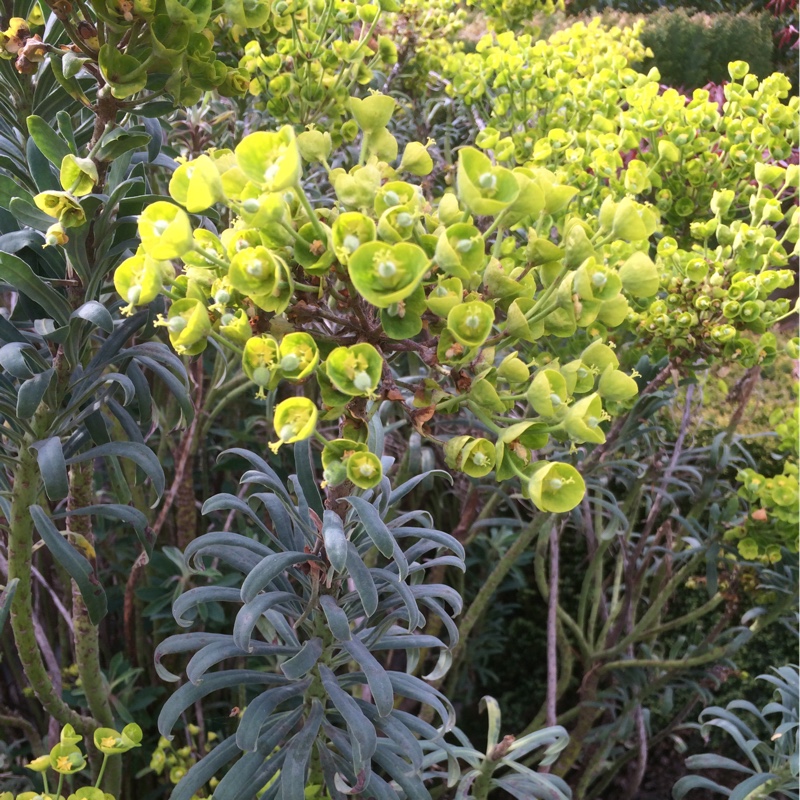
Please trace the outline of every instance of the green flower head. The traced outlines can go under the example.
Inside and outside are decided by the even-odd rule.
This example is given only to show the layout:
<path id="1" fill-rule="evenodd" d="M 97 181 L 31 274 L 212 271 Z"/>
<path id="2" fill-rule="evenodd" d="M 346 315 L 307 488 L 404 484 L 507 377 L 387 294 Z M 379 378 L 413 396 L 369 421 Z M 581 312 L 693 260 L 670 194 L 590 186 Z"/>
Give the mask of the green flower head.
<path id="1" fill-rule="evenodd" d="M 376 226 L 372 219 L 359 212 L 344 212 L 337 217 L 332 226 L 332 244 L 336 257 L 341 264 L 347 265 L 351 256 L 363 245 L 376 239 Z"/>
<path id="2" fill-rule="evenodd" d="M 279 354 L 280 359 L 279 366 L 282 377 L 292 381 L 299 381 L 311 374 L 319 362 L 319 350 L 312 336 L 302 331 L 285 335 L 280 343 Z"/>
<path id="3" fill-rule="evenodd" d="M 447 273 L 474 285 L 474 280 L 476 276 L 483 267 L 485 262 L 485 244 L 479 230 L 474 226 L 467 223 L 455 223 L 441 233 L 437 242 L 435 254 L 435 260 L 438 267 Z"/>
<path id="4" fill-rule="evenodd" d="M 282 444 L 300 441 L 307 439 L 314 433 L 318 416 L 317 406 L 310 399 L 303 397 L 294 397 L 283 401 L 275 407 L 273 423 L 275 431 L 279 438 L 277 442 L 270 443 L 269 448 L 276 453 Z"/>
<path id="5" fill-rule="evenodd" d="M 354 286 L 361 296 L 377 308 L 386 308 L 407 298 L 418 286 L 429 266 L 429 261 L 424 251 L 416 244 L 401 242 L 393 245 L 375 241 L 361 245 L 350 257 L 348 263 L 348 271 Z"/>
<path id="6" fill-rule="evenodd" d="M 619 269 L 619 275 L 624 289 L 634 297 L 652 297 L 658 291 L 660 283 L 658 270 L 653 262 L 645 252 L 634 252 Z"/>
<path id="7" fill-rule="evenodd" d="M 164 201 L 158 201 L 149 205 L 139 217 L 138 230 L 144 251 L 153 258 L 159 260 L 169 260 L 180 257 L 192 248 L 194 242 L 191 222 L 186 212 L 174 204 Z"/>
<path id="8" fill-rule="evenodd" d="M 605 442 L 605 435 L 599 424 L 609 416 L 603 410 L 601 398 L 597 393 L 593 393 L 577 402 L 568 410 L 563 423 L 564 428 L 572 440 L 577 443 L 583 443 L 587 442 L 600 444 Z"/>
<path id="9" fill-rule="evenodd" d="M 273 386 L 277 381 L 278 377 L 277 372 L 280 361 L 280 348 L 277 342 L 273 337 L 266 335 L 250 337 L 245 343 L 242 361 L 243 369 L 248 378 L 259 386 L 258 397 L 264 397 L 264 388 Z"/>
<path id="10" fill-rule="evenodd" d="M 99 178 L 96 165 L 91 158 L 80 158 L 72 154 L 68 154 L 63 157 L 60 168 L 60 182 L 64 190 L 77 197 L 91 193 Z"/>
<path id="11" fill-rule="evenodd" d="M 291 126 L 286 125 L 277 132 L 256 132 L 244 137 L 235 150 L 238 164 L 243 173 L 257 185 L 270 192 L 279 192 L 296 185 L 301 175 L 301 159 L 294 132 Z"/>
<path id="12" fill-rule="evenodd" d="M 196 355 L 203 351 L 207 345 L 207 338 L 212 328 L 208 312 L 204 302 L 198 299 L 186 297 L 173 303 L 170 307 L 166 320 L 159 323 L 167 328 L 170 341 L 176 352 L 181 355 Z"/>
<path id="13" fill-rule="evenodd" d="M 519 185 L 513 173 L 507 169 L 493 166 L 488 157 L 477 149 L 470 147 L 465 147 L 460 151 L 457 172 L 458 198 L 472 213 L 483 216 L 495 216 L 514 202 L 520 193 Z"/>
<path id="14" fill-rule="evenodd" d="M 279 313 L 285 309 L 289 302 L 294 288 L 294 283 L 286 263 L 263 246 L 246 247 L 232 257 L 229 272 L 229 280 L 236 290 L 249 297 L 259 307 L 265 310 Z"/>
<path id="15" fill-rule="evenodd" d="M 140 746 L 142 738 L 142 730 L 135 722 L 125 726 L 121 733 L 109 728 L 100 728 L 94 731 L 93 738 L 95 746 L 100 752 L 109 755 L 119 754 Z"/>
<path id="16" fill-rule="evenodd" d="M 398 169 L 420 177 L 430 174 L 433 169 L 433 161 L 427 149 L 434 142 L 430 139 L 427 144 L 423 145 L 418 142 L 409 142 L 406 146 Z"/>
<path id="17" fill-rule="evenodd" d="M 345 463 L 354 453 L 366 453 L 368 449 L 367 444 L 344 438 L 326 442 L 321 455 L 324 482 L 322 488 L 339 485 L 347 479 L 347 473 Z"/>
<path id="18" fill-rule="evenodd" d="M 376 194 L 374 202 L 374 210 L 379 216 L 383 214 L 389 209 L 402 207 L 413 214 L 421 204 L 420 188 L 404 181 L 392 181 L 383 185 Z"/>
<path id="19" fill-rule="evenodd" d="M 64 775 L 71 775 L 81 771 L 86 767 L 86 761 L 84 756 L 76 744 L 67 744 L 59 743 L 51 750 L 49 758 L 51 768 L 58 773 Z"/>
<path id="20" fill-rule="evenodd" d="M 439 279 L 438 283 L 430 292 L 427 298 L 427 304 L 429 309 L 434 313 L 442 317 L 446 317 L 453 308 L 462 302 L 463 296 L 463 286 L 462 282 L 459 278 L 453 277 L 454 278 Z"/>
<path id="21" fill-rule="evenodd" d="M 465 347 L 471 348 L 480 347 L 486 340 L 491 332 L 495 317 L 493 307 L 488 303 L 478 300 L 473 301 L 454 306 L 447 315 L 447 328 L 455 340 Z"/>
<path id="22" fill-rule="evenodd" d="M 197 158 L 182 164 L 175 170 L 169 184 L 169 192 L 171 197 L 191 213 L 201 212 L 224 199 L 224 193 L 220 173 L 215 164 L 209 156 L 203 155 Z"/>
<path id="23" fill-rule="evenodd" d="M 447 465 L 472 477 L 483 477 L 494 469 L 496 457 L 496 450 L 495 445 L 485 438 L 477 438 L 469 436 L 458 436 L 449 440 L 445 445 L 445 458 Z"/>
<path id="24" fill-rule="evenodd" d="M 602 398 L 613 401 L 622 401 L 630 399 L 638 394 L 638 386 L 635 380 L 621 371 L 616 369 L 610 364 L 603 370 L 598 383 L 598 393 Z"/>
<path id="25" fill-rule="evenodd" d="M 396 106 L 396 101 L 391 97 L 377 93 L 363 99 L 353 97 L 349 98 L 349 108 L 360 129 L 366 133 L 371 133 L 385 127 L 391 118 Z"/>
<path id="26" fill-rule="evenodd" d="M 225 312 L 220 319 L 219 333 L 236 344 L 243 345 L 252 337 L 252 330 L 245 309 L 238 309 L 235 313 Z"/>
<path id="27" fill-rule="evenodd" d="M 141 250 L 124 261 L 117 267 L 114 273 L 114 285 L 117 292 L 129 304 L 122 312 L 128 314 L 132 313 L 134 305 L 146 305 L 156 298 L 162 289 L 165 269 L 170 266 L 168 262 L 157 261 L 146 254 Z"/>
<path id="28" fill-rule="evenodd" d="M 370 452 L 363 451 L 354 453 L 345 459 L 346 476 L 354 485 L 362 489 L 372 489 L 381 482 L 383 475 L 381 462 L 378 456 Z"/>
<path id="29" fill-rule="evenodd" d="M 64 228 L 81 227 L 86 221 L 85 211 L 73 195 L 66 191 L 45 191 L 36 195 L 33 199 L 38 209 L 49 216 L 57 218 Z"/>
<path id="30" fill-rule="evenodd" d="M 383 368 L 383 360 L 377 350 L 371 344 L 363 343 L 347 347 L 337 347 L 330 354 L 325 364 L 325 368 L 327 376 L 335 388 L 340 392 L 349 396 L 373 396 L 380 380 Z"/>
<path id="31" fill-rule="evenodd" d="M 573 509 L 580 503 L 585 494 L 585 484 L 583 479 L 574 467 L 568 464 L 557 462 L 549 463 L 545 462 L 535 470 L 527 485 L 528 494 L 536 507 L 543 511 L 555 513 L 564 513 Z"/>
<path id="32" fill-rule="evenodd" d="M 554 369 L 543 369 L 537 373 L 527 392 L 527 398 L 534 410 L 543 417 L 561 417 L 567 411 L 567 402 L 569 395 L 565 378 L 560 372 Z"/>

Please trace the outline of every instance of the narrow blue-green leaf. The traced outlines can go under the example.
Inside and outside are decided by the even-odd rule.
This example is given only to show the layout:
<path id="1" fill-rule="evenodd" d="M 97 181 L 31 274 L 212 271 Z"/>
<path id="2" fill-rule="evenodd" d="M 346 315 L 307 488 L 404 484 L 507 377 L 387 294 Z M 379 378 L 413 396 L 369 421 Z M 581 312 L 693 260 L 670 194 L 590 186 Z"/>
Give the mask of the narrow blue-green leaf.
<path id="1" fill-rule="evenodd" d="M 151 507 L 157 506 L 163 494 L 165 483 L 165 478 L 163 469 L 156 455 L 146 445 L 133 442 L 113 442 L 92 448 L 69 459 L 67 463 L 71 464 L 111 456 L 126 458 L 137 464 L 151 480 L 157 496 L 155 501 Z"/>
<path id="2" fill-rule="evenodd" d="M 392 710 L 394 702 L 394 695 L 391 682 L 386 671 L 382 666 L 359 639 L 354 638 L 348 641 L 340 642 L 341 646 L 359 665 L 364 673 L 371 691 L 376 708 L 381 716 L 387 716 Z"/>
<path id="3" fill-rule="evenodd" d="M 324 715 L 323 707 L 318 699 L 314 698 L 310 712 L 301 731 L 294 737 L 287 747 L 286 757 L 281 772 L 281 794 L 282 800 L 305 800 L 306 777 L 308 761 Z"/>
<path id="4" fill-rule="evenodd" d="M 362 560 L 353 544 L 348 541 L 347 569 L 352 579 L 363 606 L 366 616 L 371 617 L 375 612 L 378 605 L 378 593 L 373 579 L 368 569 Z"/>
<path id="5" fill-rule="evenodd" d="M 182 627 L 188 627 L 196 620 L 196 607 L 209 603 L 230 602 L 241 603 L 239 590 L 233 587 L 213 586 L 193 587 L 181 594 L 174 602 L 172 608 L 172 614 L 177 624 Z"/>
<path id="6" fill-rule="evenodd" d="M 352 638 L 352 634 L 347 616 L 343 609 L 338 605 L 335 598 L 330 595 L 325 594 L 320 597 L 320 604 L 324 612 L 329 629 L 336 639 L 340 641 L 347 641 Z"/>
<path id="7" fill-rule="evenodd" d="M 187 677 L 193 684 L 198 684 L 203 681 L 209 669 L 219 663 L 230 658 L 240 658 L 247 654 L 235 645 L 230 638 L 226 641 L 210 643 L 196 652 L 187 665 L 186 670 Z M 251 648 L 250 653 L 255 656 L 271 657 L 293 653 L 295 649 L 282 645 L 274 645 L 262 642 L 258 642 Z"/>
<path id="8" fill-rule="evenodd" d="M 192 800 L 200 790 L 204 789 L 209 780 L 217 775 L 227 764 L 238 756 L 240 752 L 235 740 L 235 736 L 231 736 L 215 746 L 210 752 L 197 762 L 193 764 L 171 793 L 170 800 Z"/>
<path id="9" fill-rule="evenodd" d="M 753 775 L 737 785 L 730 795 L 730 800 L 746 800 L 752 796 L 758 788 L 779 777 L 775 773 L 769 772 L 763 774 Z M 795 778 L 795 787 L 797 783 Z"/>
<path id="10" fill-rule="evenodd" d="M 214 642 L 231 642 L 231 637 L 227 634 L 221 634 L 201 632 L 190 632 L 192 633 L 176 634 L 171 636 L 159 643 L 154 652 L 154 664 L 159 677 L 168 682 L 177 682 L 180 677 L 167 670 L 161 663 L 164 656 L 179 653 L 194 652 Z"/>
<path id="11" fill-rule="evenodd" d="M 321 519 L 323 513 L 323 505 L 318 486 L 314 473 L 313 458 L 310 439 L 294 444 L 294 456 L 298 479 L 303 489 L 304 494 L 310 506 Z"/>
<path id="12" fill-rule="evenodd" d="M 300 599 L 295 595 L 288 592 L 277 591 L 258 595 L 251 601 L 243 605 L 238 612 L 234 622 L 233 639 L 237 646 L 246 652 L 250 651 L 252 634 L 258 622 L 268 610 L 282 603 L 296 604 L 295 613 L 299 615 L 303 611 L 299 606 Z M 238 598 L 241 603 L 241 595 Z"/>
<path id="13" fill-rule="evenodd" d="M 44 119 L 37 115 L 31 115 L 26 118 L 28 131 L 39 150 L 53 165 L 60 169 L 63 158 L 71 152 L 68 143 L 58 135 Z"/>
<path id="14" fill-rule="evenodd" d="M 249 602 L 260 592 L 266 588 L 274 579 L 287 569 L 297 564 L 307 561 L 322 561 L 319 557 L 306 553 L 289 552 L 269 555 L 264 558 L 247 576 L 242 584 L 241 595 L 244 602 Z"/>
<path id="15" fill-rule="evenodd" d="M 99 301 L 90 300 L 83 304 L 70 315 L 70 319 L 79 318 L 90 322 L 108 333 L 112 333 L 114 329 L 113 319 L 109 311 Z"/>
<path id="16" fill-rule="evenodd" d="M 306 641 L 298 653 L 279 666 L 286 677 L 292 680 L 298 680 L 308 673 L 317 663 L 323 651 L 322 640 L 316 637 Z"/>
<path id="17" fill-rule="evenodd" d="M 452 485 L 453 479 L 449 473 L 443 470 L 430 470 L 426 472 L 415 476 L 402 484 L 391 492 L 388 503 L 390 507 L 397 503 L 414 489 L 420 483 L 433 474 L 445 476 Z"/>
<path id="18" fill-rule="evenodd" d="M 350 496 L 343 499 L 354 508 L 366 532 L 378 549 L 384 556 L 389 557 L 393 555 L 395 543 L 391 533 L 381 518 L 376 508 L 369 502 L 358 496 Z"/>
<path id="19" fill-rule="evenodd" d="M 731 790 L 703 776 L 689 775 L 681 778 L 674 785 L 672 791 L 672 796 L 673 800 L 682 800 L 691 791 L 695 789 L 707 789 L 730 797 Z"/>
<path id="20" fill-rule="evenodd" d="M 33 416 L 42 400 L 54 373 L 54 369 L 50 368 L 25 381 L 20 385 L 17 396 L 17 415 L 23 419 L 29 419 Z"/>
<path id="21" fill-rule="evenodd" d="M 63 326 L 67 324 L 71 311 L 69 304 L 63 296 L 37 276 L 26 262 L 14 255 L 0 251 L 0 282 L 6 283 L 37 304 L 58 323 Z"/>
<path id="22" fill-rule="evenodd" d="M 67 496 L 69 489 L 68 484 L 67 463 L 64 457 L 61 441 L 58 436 L 31 443 L 30 448 L 37 452 L 37 461 L 48 498 L 54 501 L 63 499 Z"/>
<path id="23" fill-rule="evenodd" d="M 72 546 L 56 528 L 44 510 L 37 505 L 31 505 L 30 513 L 39 534 L 55 560 L 59 563 L 76 583 L 86 606 L 90 621 L 96 626 L 107 613 L 107 598 L 102 586 L 98 583 L 89 561 Z"/>
<path id="24" fill-rule="evenodd" d="M 103 504 L 89 506 L 59 514 L 53 514 L 54 518 L 88 515 L 106 518 L 124 523 L 133 527 L 139 540 L 143 547 L 148 558 L 150 557 L 155 540 L 148 524 L 148 518 L 139 510 L 131 506 L 119 504 Z"/>
<path id="25" fill-rule="evenodd" d="M 262 729 L 274 711 L 283 703 L 296 697 L 301 697 L 311 684 L 311 677 L 301 682 L 268 689 L 260 694 L 249 703 L 240 721 L 236 736 L 239 747 L 246 752 L 251 752 L 256 750 L 259 735 Z"/>
<path id="26" fill-rule="evenodd" d="M 326 554 L 331 565 L 336 572 L 342 572 L 346 566 L 347 556 L 347 542 L 342 521 L 338 514 L 333 511 L 325 509 L 323 516 L 322 534 Z"/>
<path id="27" fill-rule="evenodd" d="M 403 791 L 407 800 L 429 800 L 430 795 L 422 782 L 407 762 L 389 750 L 390 749 L 380 742 L 373 756 L 373 760 L 386 770 Z"/>
<path id="28" fill-rule="evenodd" d="M 210 676 L 199 685 L 187 683 L 181 686 L 174 694 L 169 697 L 160 712 L 157 724 L 159 733 L 167 739 L 172 740 L 171 732 L 174 726 L 184 711 L 203 698 L 216 691 L 226 689 L 257 685 L 284 685 L 287 681 L 282 677 L 255 670 L 228 670 Z"/>

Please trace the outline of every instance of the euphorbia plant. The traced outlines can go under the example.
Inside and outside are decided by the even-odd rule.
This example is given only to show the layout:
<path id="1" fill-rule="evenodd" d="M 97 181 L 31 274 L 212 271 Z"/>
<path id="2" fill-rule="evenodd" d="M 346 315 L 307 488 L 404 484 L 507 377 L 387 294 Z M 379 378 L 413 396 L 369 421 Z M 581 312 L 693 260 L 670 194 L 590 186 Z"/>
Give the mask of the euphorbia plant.
<path id="1" fill-rule="evenodd" d="M 350 103 L 362 135 L 360 160 L 350 170 L 329 165 L 342 160 L 326 144 L 321 151 L 288 128 L 246 135 L 233 152 L 219 150 L 183 164 L 169 186 L 176 204 L 154 202 L 140 218 L 141 252 L 121 265 L 115 279 L 132 308 L 150 301 L 156 280 L 171 304 L 161 321 L 178 353 L 198 354 L 210 341 L 240 355 L 243 368 L 263 396 L 296 385 L 297 398 L 283 400 L 275 409 L 276 446 L 314 436 L 343 455 L 347 437 L 331 441 L 314 432 L 315 420 L 340 418 L 357 431 L 362 424 L 364 399 L 389 398 L 427 435 L 436 437 L 418 418 L 466 413 L 486 432 L 480 444 L 469 438 L 448 444 L 448 463 L 475 476 L 502 464 L 497 480 L 517 479 L 539 507 L 568 511 L 583 497 L 581 478 L 570 463 L 552 469 L 532 451 L 546 451 L 550 439 L 578 444 L 604 442 L 603 422 L 626 408 L 638 387 L 603 341 L 659 288 L 657 268 L 648 256 L 648 237 L 658 229 L 654 211 L 631 200 L 583 220 L 565 211 L 575 193 L 545 169 L 506 169 L 471 147 L 459 152 L 456 192 L 430 199 L 416 177 L 434 168 L 421 143 L 408 144 L 402 157 L 388 127 L 395 104 L 391 98 L 377 94 Z M 347 468 L 325 471 L 329 488 L 348 480 L 364 487 L 380 480 L 380 467 L 357 454 L 331 459 Z M 233 216 L 231 225 L 215 234 L 193 223 L 189 212 L 204 210 L 220 195 Z M 304 188 L 302 162 L 333 191 L 334 208 L 315 206 Z M 157 266 L 162 258 L 183 258 L 183 271 Z M 555 380 L 550 392 L 525 394 L 532 376 L 534 388 Z M 556 224 L 560 235 L 554 242 L 545 234 Z"/>

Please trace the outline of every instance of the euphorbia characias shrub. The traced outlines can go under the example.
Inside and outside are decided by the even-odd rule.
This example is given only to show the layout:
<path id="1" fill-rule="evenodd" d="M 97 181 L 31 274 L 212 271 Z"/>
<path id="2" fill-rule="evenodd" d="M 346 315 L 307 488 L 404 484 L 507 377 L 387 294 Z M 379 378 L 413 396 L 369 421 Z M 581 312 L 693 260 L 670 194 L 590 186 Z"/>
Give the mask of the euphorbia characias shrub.
<path id="1" fill-rule="evenodd" d="M 705 89 L 695 90 L 689 99 L 674 88 L 662 88 L 657 70 L 642 75 L 634 69 L 647 52 L 637 38 L 642 27 L 603 29 L 598 17 L 589 24 L 579 23 L 543 42 L 510 32 L 484 36 L 473 53 L 453 52 L 441 70 L 449 80 L 446 91 L 477 111 L 488 127 L 477 133 L 476 143 L 506 165 L 547 166 L 564 183 L 580 188 L 579 206 L 583 209 L 596 209 L 608 195 L 616 201 L 627 195 L 652 204 L 658 210 L 666 233 L 687 242 L 691 224 L 712 218 L 714 191 L 727 190 L 734 192 L 733 213 L 745 213 L 755 188 L 756 166 L 784 164 L 800 141 L 797 96 L 790 97 L 791 81 L 778 72 L 760 81 L 742 60 L 730 63 L 730 82 L 723 87 L 725 101 L 720 108 Z M 790 184 L 782 200 L 796 195 L 796 184 Z"/>
<path id="2" fill-rule="evenodd" d="M 547 462 L 549 444 L 602 444 L 605 421 L 628 408 L 639 388 L 606 341 L 610 332 L 643 310 L 660 287 L 657 267 L 649 257 L 649 238 L 658 228 L 654 211 L 629 199 L 583 219 L 568 211 L 576 189 L 559 183 L 546 168 L 503 168 L 473 147 L 460 150 L 455 191 L 429 199 L 418 180 L 429 176 L 434 165 L 423 144 L 411 142 L 401 155 L 388 128 L 396 101 L 379 93 L 349 104 L 361 134 L 361 159 L 349 169 L 329 166 L 344 159 L 312 130 L 296 136 L 292 128 L 248 134 L 232 151 L 217 150 L 181 165 L 169 185 L 175 203 L 152 203 L 139 219 L 140 249 L 118 267 L 114 283 L 131 308 L 150 302 L 157 282 L 170 307 L 160 321 L 178 354 L 198 355 L 211 340 L 238 353 L 259 397 L 276 394 L 273 448 L 315 437 L 321 440 L 327 487 L 349 482 L 366 490 L 381 481 L 381 464 L 360 450 L 364 402 L 390 400 L 425 432 L 418 419 L 467 414 L 484 433 L 483 437 L 461 436 L 446 443 L 448 465 L 476 477 L 493 471 L 498 481 L 517 480 L 540 509 L 561 512 L 573 508 L 583 497 L 583 482 L 572 464 Z M 214 235 L 189 215 L 209 209 L 217 200 L 231 211 L 231 225 Z M 303 185 L 304 168 L 328 183 L 334 204 L 314 207 Z M 318 420 L 342 419 L 354 432 L 328 441 L 315 430 Z M 177 272 L 165 259 L 184 261 Z"/>

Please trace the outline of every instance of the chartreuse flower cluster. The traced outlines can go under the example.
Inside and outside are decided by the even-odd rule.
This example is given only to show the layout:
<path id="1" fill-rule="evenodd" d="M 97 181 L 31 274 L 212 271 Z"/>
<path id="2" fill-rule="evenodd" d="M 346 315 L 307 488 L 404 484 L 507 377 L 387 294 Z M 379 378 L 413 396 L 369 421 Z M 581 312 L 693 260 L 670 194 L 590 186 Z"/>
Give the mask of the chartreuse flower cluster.
<path id="1" fill-rule="evenodd" d="M 787 160 L 800 141 L 799 98 L 790 96 L 791 81 L 780 72 L 760 81 L 741 60 L 730 64 L 731 82 L 723 86 L 725 101 L 720 108 L 705 89 L 697 89 L 689 99 L 674 89 L 661 90 L 657 69 L 643 75 L 633 68 L 648 53 L 637 38 L 642 27 L 604 29 L 598 18 L 588 25 L 579 23 L 543 42 L 509 32 L 482 38 L 474 53 L 452 52 L 440 70 L 448 81 L 447 92 L 475 110 L 488 126 L 478 134 L 477 144 L 508 165 L 545 166 L 554 172 L 561 183 L 580 188 L 579 208 L 596 210 L 608 195 L 615 200 L 628 196 L 652 203 L 660 213 L 665 232 L 684 244 L 692 222 L 709 220 L 714 214 L 710 205 L 715 191 L 732 190 L 735 210 L 746 211 L 754 191 L 755 166 Z"/>
<path id="2" fill-rule="evenodd" d="M 782 470 L 776 474 L 768 476 L 749 468 L 741 470 L 737 476 L 740 487 L 738 493 L 749 505 L 749 513 L 742 523 L 730 529 L 725 537 L 730 541 L 736 542 L 741 555 L 748 560 L 758 559 L 772 562 L 780 560 L 783 547 L 796 554 L 800 545 L 798 534 L 800 527 L 800 485 L 798 481 L 798 445 L 800 433 L 798 426 L 798 408 L 795 404 L 794 411 L 790 413 L 785 409 L 777 409 L 769 419 L 778 437 L 778 450 L 785 454 Z M 790 343 L 791 357 L 798 359 L 798 344 L 796 339 Z"/>
<path id="3" fill-rule="evenodd" d="M 218 737 L 216 733 L 209 731 L 205 733 L 205 744 L 201 747 L 199 740 L 200 728 L 196 725 L 189 723 L 185 729 L 186 735 L 190 743 L 179 747 L 164 737 L 159 737 L 158 743 L 150 761 L 149 768 L 159 776 L 166 774 L 171 785 L 177 785 L 190 769 L 194 765 L 216 745 Z M 219 782 L 219 778 L 211 777 L 208 783 L 209 790 L 208 797 L 212 794 L 214 789 Z M 194 794 L 191 800 L 202 800 L 205 794 Z"/>
<path id="4" fill-rule="evenodd" d="M 264 109 L 276 120 L 302 125 L 325 120 L 327 132 L 351 142 L 359 132 L 353 122 L 340 129 L 351 93 L 355 87 L 369 85 L 377 70 L 385 74 L 397 60 L 397 48 L 391 37 L 377 33 L 388 24 L 399 5 L 393 0 L 346 2 L 339 0 L 278 0 L 278 2 L 258 4 L 245 25 L 237 25 L 232 34 L 237 35 L 246 27 L 249 38 L 239 63 L 241 72 L 249 77 L 249 92 L 258 98 L 256 106 Z"/>
<path id="5" fill-rule="evenodd" d="M 260 396 L 288 389 L 295 394 L 274 406 L 275 449 L 316 435 L 317 420 L 343 418 L 346 431 L 340 439 L 324 441 L 323 464 L 327 486 L 349 481 L 361 488 L 375 487 L 382 479 L 381 461 L 367 450 L 362 409 L 378 398 L 396 400 L 413 419 L 415 406 L 425 406 L 431 436 L 439 417 L 466 411 L 482 434 L 459 436 L 445 444 L 450 467 L 477 477 L 493 471 L 499 481 L 518 479 L 538 507 L 559 513 L 575 506 L 584 494 L 583 480 L 571 465 L 544 459 L 553 441 L 570 447 L 603 443 L 605 421 L 628 407 L 639 389 L 633 376 L 622 370 L 607 333 L 643 311 L 660 287 L 659 271 L 649 256 L 649 239 L 659 228 L 654 210 L 628 199 L 584 219 L 568 212 L 577 190 L 559 183 L 552 172 L 540 167 L 506 169 L 473 147 L 460 150 L 454 191 L 430 202 L 417 180 L 430 174 L 434 166 L 424 144 L 412 142 L 401 153 L 387 128 L 396 102 L 378 94 L 349 103 L 361 136 L 361 158 L 351 169 L 332 168 L 331 139 L 315 129 L 296 136 L 290 127 L 247 135 L 233 151 L 216 150 L 180 165 L 169 184 L 174 202 L 154 201 L 139 218 L 140 249 L 117 268 L 113 281 L 130 310 L 164 294 L 171 303 L 161 322 L 178 354 L 199 355 L 211 339 L 236 352 Z M 317 163 L 326 171 L 333 201 L 314 208 L 302 185 L 303 161 Z M 233 224 L 215 235 L 192 219 L 217 203 L 234 212 Z M 408 351 L 416 355 L 409 373 Z"/>
<path id="6" fill-rule="evenodd" d="M 116 800 L 112 795 L 103 791 L 101 786 L 107 760 L 111 757 L 122 754 L 140 745 L 142 738 L 142 730 L 137 724 L 132 723 L 125 726 L 121 732 L 108 728 L 99 728 L 94 732 L 93 741 L 94 747 L 103 754 L 103 761 L 95 786 L 87 786 L 75 789 L 65 797 L 61 790 L 66 790 L 65 781 L 72 787 L 73 777 L 86 769 L 87 763 L 86 757 L 79 745 L 83 737 L 75 732 L 71 725 L 65 725 L 61 732 L 60 741 L 49 754 L 38 757 L 29 764 L 28 769 L 39 774 L 43 783 L 43 792 L 26 792 L 16 795 L 9 792 L 0 793 L 0 800 Z M 54 781 L 55 785 L 52 794 L 50 786 Z M 55 772 L 55 779 L 50 773 Z"/>
<path id="7" fill-rule="evenodd" d="M 48 54 L 61 82 L 76 94 L 83 94 L 74 77 L 86 66 L 100 74 L 112 97 L 117 100 L 127 100 L 147 90 L 145 97 L 166 93 L 177 103 L 192 105 L 207 91 L 213 90 L 227 97 L 247 92 L 248 80 L 245 72 L 218 59 L 210 24 L 212 12 L 222 10 L 229 17 L 246 24 L 249 18 L 248 9 L 265 5 L 242 0 L 226 0 L 221 5 L 210 0 L 134 0 L 89 0 L 80 3 L 56 2 L 48 4 L 73 41 L 64 49 L 42 44 L 38 36 L 32 35 L 29 20 L 11 19 L 9 28 L 0 34 L 0 57 L 15 58 L 17 71 L 33 73 Z"/>

